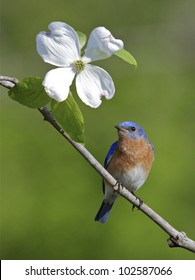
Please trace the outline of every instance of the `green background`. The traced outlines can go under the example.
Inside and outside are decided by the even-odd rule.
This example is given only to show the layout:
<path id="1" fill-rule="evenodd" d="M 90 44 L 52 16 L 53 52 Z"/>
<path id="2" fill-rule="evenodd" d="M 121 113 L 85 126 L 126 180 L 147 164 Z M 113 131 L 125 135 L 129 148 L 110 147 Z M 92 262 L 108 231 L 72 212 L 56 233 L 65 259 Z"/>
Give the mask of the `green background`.
<path id="1" fill-rule="evenodd" d="M 102 163 L 111 143 L 117 139 L 114 125 L 126 120 L 135 121 L 144 128 L 155 148 L 155 159 L 151 173 L 146 183 L 136 194 L 148 205 L 180 231 L 185 231 L 190 238 L 195 239 L 195 174 L 194 170 L 195 146 L 195 112 L 194 108 L 195 94 L 195 2 L 191 0 L 166 0 L 162 1 L 150 0 L 122 0 L 118 1 L 104 0 L 92 1 L 64 0 L 48 1 L 4 0 L 1 4 L 1 57 L 0 74 L 15 77 L 19 79 L 30 76 L 43 76 L 52 66 L 44 63 L 36 52 L 35 37 L 38 32 L 46 30 L 49 23 L 55 20 L 63 21 L 88 35 L 94 27 L 104 26 L 110 30 L 115 37 L 123 40 L 126 49 L 132 53 L 138 62 L 138 70 L 116 57 L 95 63 L 109 72 L 115 82 L 116 94 L 112 100 L 106 101 L 97 109 L 93 109 L 83 104 L 74 93 L 76 99 L 85 119 L 85 136 L 86 146 L 97 159 Z M 35 109 L 29 109 L 8 98 L 6 89 L 0 88 L 1 106 L 1 138 L 1 184 L 0 255 L 1 259 L 194 259 L 194 254 L 181 248 L 170 249 L 167 244 L 167 235 L 154 223 L 139 211 L 131 212 L 131 205 L 123 198 L 118 199 L 106 224 L 102 224 L 92 221 L 102 201 L 101 178 L 95 171 L 48 123 L 44 122 L 39 112 Z"/>

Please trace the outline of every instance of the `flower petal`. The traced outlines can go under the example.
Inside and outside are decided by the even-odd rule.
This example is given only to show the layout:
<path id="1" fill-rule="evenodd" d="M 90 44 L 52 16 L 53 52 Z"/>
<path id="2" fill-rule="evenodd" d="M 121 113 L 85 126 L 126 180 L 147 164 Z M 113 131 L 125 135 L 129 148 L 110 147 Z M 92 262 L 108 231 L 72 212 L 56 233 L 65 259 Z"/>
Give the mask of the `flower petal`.
<path id="1" fill-rule="evenodd" d="M 66 68 L 60 68 L 54 69 L 50 71 L 47 73 L 43 82 L 43 85 L 47 94 L 52 98 L 59 102 L 61 102 L 65 100 L 68 96 L 70 85 L 71 85 L 75 75 L 75 73 L 70 66 Z"/>
<path id="2" fill-rule="evenodd" d="M 104 95 L 106 99 L 110 99 L 113 97 L 115 90 L 114 84 L 112 79 L 110 75 L 103 69 L 99 67 L 91 65 L 86 65 L 84 70 L 77 75 L 76 80 L 76 84 L 77 92 L 82 101 L 86 104 L 94 108 L 96 108 L 100 105 L 102 101 L 101 100 Z"/>
<path id="3" fill-rule="evenodd" d="M 123 49 L 123 41 L 114 38 L 110 32 L 109 30 L 108 30 L 104 27 L 96 27 L 91 33 L 88 42 L 84 57 L 84 60 L 86 57 L 86 61 L 89 62 L 97 60 L 99 60 L 107 58 L 114 54 L 117 51 Z"/>
<path id="4" fill-rule="evenodd" d="M 50 32 L 45 32 L 43 31 L 38 34 L 36 38 L 37 47 L 37 51 L 44 61 L 53 65 L 61 67 L 65 67 L 70 65 L 74 60 L 78 60 L 80 58 L 80 54 L 79 39 L 77 34 L 73 28 L 67 24 L 62 22 L 53 22 L 48 25 Z"/>

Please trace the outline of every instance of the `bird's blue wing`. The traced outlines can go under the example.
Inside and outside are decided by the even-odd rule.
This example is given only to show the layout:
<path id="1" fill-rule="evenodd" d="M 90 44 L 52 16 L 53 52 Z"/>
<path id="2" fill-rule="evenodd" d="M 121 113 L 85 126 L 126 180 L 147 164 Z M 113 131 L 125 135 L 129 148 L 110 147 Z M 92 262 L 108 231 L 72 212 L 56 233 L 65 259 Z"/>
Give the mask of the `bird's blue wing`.
<path id="1" fill-rule="evenodd" d="M 115 150 L 116 150 L 117 144 L 118 142 L 117 141 L 113 143 L 110 148 L 106 156 L 104 163 L 104 164 L 105 169 L 108 165 L 112 157 Z"/>
<path id="2" fill-rule="evenodd" d="M 116 149 L 118 141 L 117 143 L 117 141 L 113 143 L 110 148 L 106 156 L 104 163 L 104 167 L 107 168 L 108 164 L 109 164 L 112 157 Z M 102 186 L 103 190 L 103 193 L 105 193 L 104 179 L 103 182 Z"/>

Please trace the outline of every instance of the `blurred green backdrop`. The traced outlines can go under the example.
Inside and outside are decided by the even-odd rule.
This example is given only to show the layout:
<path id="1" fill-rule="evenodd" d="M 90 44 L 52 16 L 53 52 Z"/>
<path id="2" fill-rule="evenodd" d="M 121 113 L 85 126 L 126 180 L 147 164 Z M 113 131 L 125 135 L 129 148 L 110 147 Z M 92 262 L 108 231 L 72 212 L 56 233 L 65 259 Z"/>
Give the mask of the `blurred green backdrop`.
<path id="1" fill-rule="evenodd" d="M 162 1 L 148 0 L 122 0 L 118 1 L 104 0 L 92 1 L 64 0 L 48 1 L 4 0 L 1 4 L 1 66 L 0 74 L 12 76 L 21 79 L 28 76 L 43 76 L 51 67 L 43 62 L 36 52 L 35 37 L 38 32 L 46 30 L 49 23 L 55 20 L 63 21 L 88 35 L 94 27 L 102 25 L 110 29 L 114 36 L 123 40 L 126 48 L 133 54 L 139 64 L 137 70 L 115 57 L 105 61 L 100 61 L 99 65 L 110 73 L 115 83 L 116 93 L 114 99 L 104 102 L 97 110 L 86 106 L 75 96 L 85 118 L 85 134 L 86 146 L 102 164 L 111 143 L 116 140 L 117 135 L 113 126 L 121 121 L 132 120 L 143 126 L 155 148 L 155 161 L 148 180 L 137 193 L 147 204 L 179 230 L 185 231 L 190 238 L 195 239 L 195 174 L 194 170 L 195 144 L 195 112 L 194 108 L 195 94 L 195 0 L 167 0 Z M 6 90 L 1 87 L 1 120 L 0 124 L 1 142 L 1 184 L 0 255 L 1 259 L 194 259 L 194 254 L 181 248 L 170 249 L 165 241 L 168 237 L 163 231 L 139 211 L 131 212 L 131 205 L 121 198 L 116 203 L 107 223 L 103 225 L 93 221 L 102 199 L 101 178 L 79 154 L 47 123 L 43 121 L 41 116 L 37 110 L 29 109 L 9 99 Z"/>

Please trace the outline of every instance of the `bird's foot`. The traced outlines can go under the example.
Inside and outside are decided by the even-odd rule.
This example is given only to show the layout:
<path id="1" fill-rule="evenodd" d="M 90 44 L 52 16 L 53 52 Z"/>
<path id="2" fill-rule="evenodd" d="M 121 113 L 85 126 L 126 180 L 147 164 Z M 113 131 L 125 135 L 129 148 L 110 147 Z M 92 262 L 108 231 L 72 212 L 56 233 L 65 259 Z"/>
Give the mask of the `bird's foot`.
<path id="1" fill-rule="evenodd" d="M 140 208 L 143 204 L 143 200 L 142 200 L 138 197 L 132 192 L 132 194 L 137 198 L 135 199 L 139 200 L 139 205 L 137 207 L 138 211 Z M 137 206 L 133 205 L 132 207 L 132 211 L 134 211 L 134 208 Z"/>
<path id="2" fill-rule="evenodd" d="M 117 181 L 114 187 L 113 187 L 115 191 L 119 191 L 123 189 L 123 187 L 122 182 L 118 181 Z"/>

